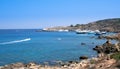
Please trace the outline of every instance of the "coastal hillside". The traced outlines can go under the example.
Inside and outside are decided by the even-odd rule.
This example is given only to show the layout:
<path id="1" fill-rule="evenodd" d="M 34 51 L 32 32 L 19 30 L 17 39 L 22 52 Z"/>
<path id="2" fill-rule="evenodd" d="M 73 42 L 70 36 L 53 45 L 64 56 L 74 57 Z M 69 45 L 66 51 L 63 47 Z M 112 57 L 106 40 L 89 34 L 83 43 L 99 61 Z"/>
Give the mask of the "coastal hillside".
<path id="1" fill-rule="evenodd" d="M 75 27 L 85 30 L 83 29 L 94 30 L 98 30 L 105 31 L 116 32 L 120 32 L 120 18 L 114 18 L 112 19 L 108 19 L 100 20 L 86 24 L 77 24 L 74 26 L 71 25 L 70 27 Z"/>
<path id="2" fill-rule="evenodd" d="M 87 30 L 98 30 L 102 31 L 115 32 L 120 32 L 120 18 L 114 18 L 110 19 L 105 19 L 92 22 L 91 22 L 87 24 L 81 24 L 71 25 L 66 27 L 60 26 L 58 27 L 46 28 L 47 31 L 53 31 L 64 30 L 75 31 L 76 29 Z"/>

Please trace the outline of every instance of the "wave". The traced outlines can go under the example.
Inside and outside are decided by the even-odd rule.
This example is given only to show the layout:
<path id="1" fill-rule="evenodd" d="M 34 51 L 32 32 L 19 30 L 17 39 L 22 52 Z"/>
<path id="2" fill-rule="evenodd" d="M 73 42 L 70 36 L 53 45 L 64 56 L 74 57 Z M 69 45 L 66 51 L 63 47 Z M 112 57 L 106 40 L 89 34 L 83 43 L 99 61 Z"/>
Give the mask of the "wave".
<path id="1" fill-rule="evenodd" d="M 4 45 L 5 44 L 12 44 L 21 42 L 30 41 L 32 39 L 30 38 L 25 38 L 27 39 L 19 40 L 18 40 L 7 42 L 0 43 L 0 44 Z"/>

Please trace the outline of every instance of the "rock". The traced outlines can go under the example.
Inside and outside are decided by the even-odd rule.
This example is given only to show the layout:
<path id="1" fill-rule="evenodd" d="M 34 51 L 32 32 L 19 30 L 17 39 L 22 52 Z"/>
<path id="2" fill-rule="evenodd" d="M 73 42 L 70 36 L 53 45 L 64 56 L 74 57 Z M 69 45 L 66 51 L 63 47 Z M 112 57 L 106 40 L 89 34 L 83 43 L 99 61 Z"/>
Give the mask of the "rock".
<path id="1" fill-rule="evenodd" d="M 62 61 L 54 61 L 57 65 L 61 65 L 64 64 Z"/>
<path id="2" fill-rule="evenodd" d="M 49 65 L 49 62 L 44 62 L 44 65 Z"/>
<path id="3" fill-rule="evenodd" d="M 36 64 L 32 62 L 28 64 L 26 64 L 26 67 L 35 66 Z"/>
<path id="4" fill-rule="evenodd" d="M 112 44 L 109 39 L 108 41 L 107 39 L 106 43 L 105 43 L 101 46 L 97 46 L 94 48 L 92 49 L 98 52 L 99 53 L 103 53 L 108 54 L 118 52 L 120 51 L 120 47 L 119 43 L 115 44 Z"/>
<path id="5" fill-rule="evenodd" d="M 79 62 L 77 61 L 68 61 L 68 63 L 73 64 L 74 62 L 74 64 Z"/>
<path id="6" fill-rule="evenodd" d="M 114 40 L 112 39 L 116 40 L 120 40 L 120 33 L 117 34 L 109 36 L 104 36 L 104 38 Z"/>
<path id="7" fill-rule="evenodd" d="M 111 42 L 112 41 L 108 40 L 107 39 L 106 44 L 111 44 Z"/>
<path id="8" fill-rule="evenodd" d="M 99 53 L 97 57 L 100 58 L 105 56 L 104 53 Z"/>
<path id="9" fill-rule="evenodd" d="M 95 38 L 95 36 L 91 36 L 90 38 Z"/>
<path id="10" fill-rule="evenodd" d="M 0 69 L 3 69 L 4 67 L 5 66 L 0 66 Z"/>
<path id="11" fill-rule="evenodd" d="M 86 45 L 86 43 L 81 43 L 81 45 Z"/>
<path id="12" fill-rule="evenodd" d="M 12 64 L 3 66 L 1 69 L 18 69 L 25 66 L 23 63 L 14 63 Z"/>
<path id="13" fill-rule="evenodd" d="M 80 59 L 84 60 L 82 59 L 88 59 L 88 57 L 86 56 L 82 56 L 78 59 L 82 60 Z"/>
<path id="14" fill-rule="evenodd" d="M 74 63 L 74 61 L 67 61 L 70 63 Z"/>
<path id="15" fill-rule="evenodd" d="M 85 67 L 88 66 L 89 62 L 88 60 L 83 60 L 79 64 L 82 67 L 82 69 L 86 69 Z M 87 68 L 87 69 L 89 69 Z"/>
<path id="16" fill-rule="evenodd" d="M 35 66 L 31 66 L 28 68 L 33 69 L 38 69 L 39 67 L 39 65 L 33 65 Z"/>
<path id="17" fill-rule="evenodd" d="M 13 64 L 13 66 L 20 67 L 24 67 L 24 64 L 22 63 L 15 63 L 17 64 Z"/>
<path id="18" fill-rule="evenodd" d="M 110 68 L 112 65 L 116 63 L 116 60 L 112 59 L 108 60 L 102 60 L 100 61 L 96 64 L 94 69 L 116 69 L 114 68 Z"/>
<path id="19" fill-rule="evenodd" d="M 62 67 L 66 68 L 69 66 L 65 65 Z"/>
<path id="20" fill-rule="evenodd" d="M 118 51 L 120 51 L 120 47 L 119 43 L 116 43 L 115 45 L 116 51 L 120 52 Z"/>
<path id="21" fill-rule="evenodd" d="M 93 41 L 92 44 L 95 44 Z"/>
<path id="22" fill-rule="evenodd" d="M 97 51 L 97 53 L 102 53 L 103 51 L 103 47 L 101 46 L 97 46 L 94 48 L 92 49 Z"/>
<path id="23" fill-rule="evenodd" d="M 98 39 L 102 39 L 104 37 L 100 35 L 99 37 L 98 35 Z"/>

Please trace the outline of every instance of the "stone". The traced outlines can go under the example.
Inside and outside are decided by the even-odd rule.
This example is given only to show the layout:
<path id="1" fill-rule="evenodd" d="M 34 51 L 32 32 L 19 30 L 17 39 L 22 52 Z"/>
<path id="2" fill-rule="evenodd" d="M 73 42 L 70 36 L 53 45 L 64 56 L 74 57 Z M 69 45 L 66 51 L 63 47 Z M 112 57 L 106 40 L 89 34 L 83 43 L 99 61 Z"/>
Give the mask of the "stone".
<path id="1" fill-rule="evenodd" d="M 97 51 L 97 53 L 102 53 L 103 51 L 103 47 L 101 46 L 97 46 L 94 48 L 92 49 Z"/>
<path id="2" fill-rule="evenodd" d="M 70 63 L 74 63 L 74 61 L 67 61 Z"/>
<path id="3" fill-rule="evenodd" d="M 81 45 L 86 45 L 86 43 L 81 43 Z"/>
<path id="4" fill-rule="evenodd" d="M 111 40 L 107 40 L 106 43 L 105 43 L 101 46 L 97 46 L 94 48 L 92 49 L 98 52 L 99 53 L 103 53 L 108 54 L 118 52 L 120 51 L 120 47 L 119 43 L 113 44 L 109 41 Z"/>
<path id="5" fill-rule="evenodd" d="M 78 59 L 82 60 L 80 59 L 84 60 L 82 59 L 88 59 L 88 57 L 86 56 L 82 56 Z"/>
<path id="6" fill-rule="evenodd" d="M 104 36 L 100 35 L 99 34 L 98 39 L 102 39 L 103 37 Z"/>

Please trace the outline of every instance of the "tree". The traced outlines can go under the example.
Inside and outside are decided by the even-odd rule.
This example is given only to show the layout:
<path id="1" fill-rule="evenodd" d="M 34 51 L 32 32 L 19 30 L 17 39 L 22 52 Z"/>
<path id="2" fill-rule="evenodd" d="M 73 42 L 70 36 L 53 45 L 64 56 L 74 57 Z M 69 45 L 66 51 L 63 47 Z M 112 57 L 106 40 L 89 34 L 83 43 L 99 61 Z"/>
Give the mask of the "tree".
<path id="1" fill-rule="evenodd" d="M 70 27 L 75 27 L 72 25 L 70 25 Z"/>
<path id="2" fill-rule="evenodd" d="M 75 27 L 79 27 L 80 25 L 81 24 L 76 24 Z"/>

